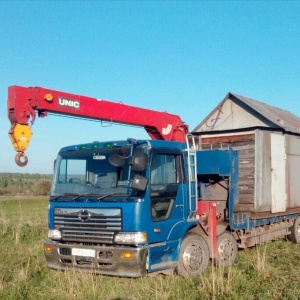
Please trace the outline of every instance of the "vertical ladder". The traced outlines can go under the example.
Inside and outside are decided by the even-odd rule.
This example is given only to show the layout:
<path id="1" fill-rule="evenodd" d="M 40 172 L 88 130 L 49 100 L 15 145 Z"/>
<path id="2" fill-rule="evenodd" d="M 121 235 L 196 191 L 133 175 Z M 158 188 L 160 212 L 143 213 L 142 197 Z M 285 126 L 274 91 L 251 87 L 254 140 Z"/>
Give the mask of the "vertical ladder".
<path id="1" fill-rule="evenodd" d="M 186 137 L 188 161 L 188 180 L 189 180 L 188 184 L 189 200 L 189 204 L 190 218 L 194 218 L 197 210 L 198 191 L 197 188 L 197 166 L 196 151 L 195 140 L 193 135 L 187 133 Z"/>

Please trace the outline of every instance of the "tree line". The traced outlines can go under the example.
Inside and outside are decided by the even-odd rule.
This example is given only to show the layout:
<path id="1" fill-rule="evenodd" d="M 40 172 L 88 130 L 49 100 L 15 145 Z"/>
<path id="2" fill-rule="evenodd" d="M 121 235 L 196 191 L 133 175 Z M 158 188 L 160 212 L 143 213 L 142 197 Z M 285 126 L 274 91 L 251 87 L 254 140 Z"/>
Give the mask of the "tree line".
<path id="1" fill-rule="evenodd" d="M 48 195 L 50 192 L 52 175 L 48 174 L 44 174 L 14 173 L 0 173 L 0 195 L 13 195 L 22 194 Z"/>

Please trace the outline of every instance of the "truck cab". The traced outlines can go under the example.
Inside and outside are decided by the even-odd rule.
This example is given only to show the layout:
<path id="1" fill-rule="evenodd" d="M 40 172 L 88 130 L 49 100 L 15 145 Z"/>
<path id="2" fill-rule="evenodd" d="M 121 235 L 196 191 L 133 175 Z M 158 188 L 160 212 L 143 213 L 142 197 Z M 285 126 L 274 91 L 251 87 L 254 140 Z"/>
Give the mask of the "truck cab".
<path id="1" fill-rule="evenodd" d="M 135 277 L 140 277 L 148 273 L 176 269 L 177 265 L 182 238 L 189 229 L 197 225 L 199 221 L 190 206 L 189 196 L 188 163 L 187 144 L 180 142 L 148 140 L 139 141 L 131 139 L 126 141 L 100 142 L 70 146 L 61 149 L 55 163 L 55 171 L 50 198 L 48 221 L 49 228 L 48 239 L 44 245 L 45 254 L 48 266 L 55 269 L 74 269 L 102 274 Z"/>

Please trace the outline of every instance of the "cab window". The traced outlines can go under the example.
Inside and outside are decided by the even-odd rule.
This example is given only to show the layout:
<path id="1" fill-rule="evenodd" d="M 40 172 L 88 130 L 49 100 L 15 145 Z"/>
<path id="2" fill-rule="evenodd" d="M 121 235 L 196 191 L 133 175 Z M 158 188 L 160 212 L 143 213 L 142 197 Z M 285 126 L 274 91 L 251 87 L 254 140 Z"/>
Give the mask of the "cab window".
<path id="1" fill-rule="evenodd" d="M 167 154 L 157 154 L 152 157 L 150 177 L 151 189 L 151 214 L 154 221 L 164 220 L 169 218 L 171 212 L 176 198 L 178 186 L 179 183 L 183 182 L 183 170 L 182 157 L 181 155 Z"/>

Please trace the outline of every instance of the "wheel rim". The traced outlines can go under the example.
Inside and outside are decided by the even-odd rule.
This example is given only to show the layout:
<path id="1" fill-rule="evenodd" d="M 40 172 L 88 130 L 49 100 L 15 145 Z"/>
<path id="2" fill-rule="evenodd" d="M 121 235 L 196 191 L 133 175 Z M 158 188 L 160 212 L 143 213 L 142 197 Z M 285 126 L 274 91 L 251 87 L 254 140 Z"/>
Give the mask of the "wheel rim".
<path id="1" fill-rule="evenodd" d="M 234 246 L 231 240 L 229 239 L 223 239 L 219 244 L 218 249 L 219 259 L 224 262 L 226 262 L 234 259 L 234 255 L 235 251 Z"/>
<path id="2" fill-rule="evenodd" d="M 296 230 L 296 238 L 299 242 L 300 240 L 300 221 L 297 225 Z"/>
<path id="3" fill-rule="evenodd" d="M 183 255 L 183 264 L 186 269 L 187 270 L 191 272 L 195 272 L 201 269 L 204 259 L 204 254 L 202 249 L 200 245 L 195 244 L 191 244 L 186 247 L 184 252 Z"/>

